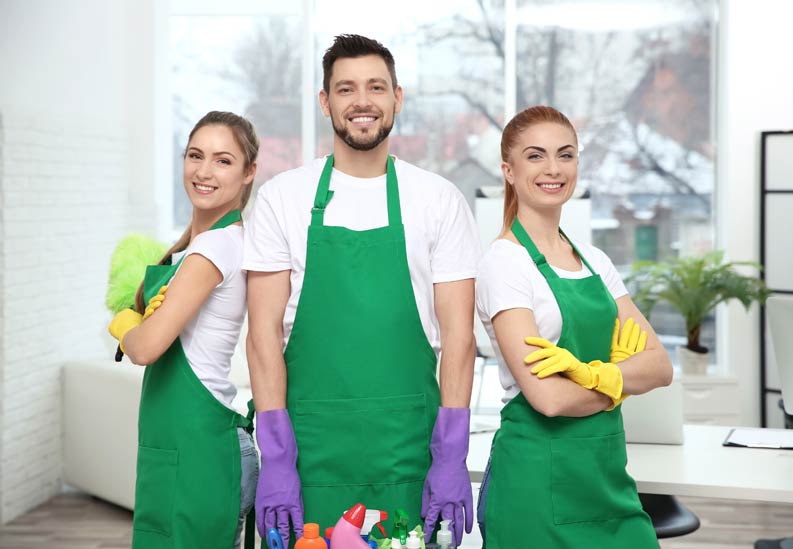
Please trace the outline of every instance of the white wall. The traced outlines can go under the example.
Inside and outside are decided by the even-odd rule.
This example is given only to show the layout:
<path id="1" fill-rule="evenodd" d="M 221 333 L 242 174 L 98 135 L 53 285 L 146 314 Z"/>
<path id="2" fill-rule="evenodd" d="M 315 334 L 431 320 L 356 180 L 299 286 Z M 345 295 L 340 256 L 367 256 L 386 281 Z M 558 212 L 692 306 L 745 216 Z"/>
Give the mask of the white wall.
<path id="1" fill-rule="evenodd" d="M 154 227 L 152 148 L 152 2 L 148 0 L 70 0 L 5 0 L 0 19 L 0 169 L 0 247 L 3 274 L 0 283 L 0 523 L 8 522 L 59 491 L 61 466 L 60 363 L 69 359 L 108 356 L 111 349 L 104 329 L 110 316 L 103 306 L 110 253 L 121 235 L 133 227 Z"/>
<path id="2" fill-rule="evenodd" d="M 793 3 L 786 0 L 722 0 L 721 5 L 718 126 L 718 245 L 725 249 L 730 259 L 759 261 L 759 170 L 760 132 L 766 130 L 793 129 L 793 64 L 789 55 L 793 48 Z M 738 377 L 741 394 L 741 422 L 746 425 L 759 424 L 759 313 L 756 305 L 748 315 L 740 304 L 732 304 L 727 309 L 719 336 L 730 373 Z"/>

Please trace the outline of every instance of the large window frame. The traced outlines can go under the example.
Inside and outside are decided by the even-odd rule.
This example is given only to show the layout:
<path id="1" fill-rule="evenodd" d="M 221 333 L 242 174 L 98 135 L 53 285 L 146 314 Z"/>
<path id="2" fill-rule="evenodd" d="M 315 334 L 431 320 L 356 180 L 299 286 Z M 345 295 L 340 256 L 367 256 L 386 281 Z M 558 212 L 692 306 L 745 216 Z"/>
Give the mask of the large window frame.
<path id="1" fill-rule="evenodd" d="M 317 73 L 321 70 L 316 40 L 315 0 L 303 0 L 293 3 L 252 0 L 230 0 L 221 4 L 204 0 L 172 0 L 157 5 L 155 49 L 160 55 L 155 56 L 156 87 L 154 100 L 156 114 L 155 131 L 157 146 L 156 170 L 162 195 L 158 200 L 160 225 L 158 233 L 165 239 L 172 239 L 174 234 L 174 199 L 171 183 L 172 173 L 171 160 L 173 156 L 172 125 L 170 121 L 171 95 L 169 72 L 171 63 L 168 51 L 168 21 L 171 16 L 243 15 L 248 16 L 285 14 L 300 17 L 302 21 L 301 48 L 301 149 L 303 162 L 308 162 L 316 156 L 318 127 L 317 118 Z M 503 0 L 504 60 L 502 101 L 504 120 L 508 120 L 518 111 L 517 74 L 518 54 L 517 41 L 522 16 L 518 0 Z M 721 53 L 717 46 L 719 33 L 714 31 L 712 49 L 710 99 L 710 110 L 712 141 L 716 144 L 717 80 L 717 68 L 721 62 Z M 716 200 L 719 158 L 714 161 L 714 184 L 711 223 L 714 235 L 714 247 L 719 245 L 720 202 Z M 725 357 L 726 316 L 720 310 L 717 314 L 717 355 Z M 716 370 L 720 373 L 726 373 L 726 361 L 721 360 Z M 718 2 L 715 2 L 714 24 L 718 26 Z M 348 32 L 346 28 L 338 32 Z"/>

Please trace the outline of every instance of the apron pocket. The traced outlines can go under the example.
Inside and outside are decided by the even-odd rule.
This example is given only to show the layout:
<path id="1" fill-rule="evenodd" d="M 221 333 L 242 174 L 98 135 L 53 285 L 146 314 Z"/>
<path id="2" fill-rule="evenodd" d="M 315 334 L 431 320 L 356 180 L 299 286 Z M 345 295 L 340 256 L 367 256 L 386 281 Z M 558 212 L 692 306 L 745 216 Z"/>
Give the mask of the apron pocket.
<path id="1" fill-rule="evenodd" d="M 143 446 L 139 446 L 133 525 L 134 530 L 153 532 L 167 536 L 171 536 L 173 501 L 177 471 L 178 451 Z"/>
<path id="2" fill-rule="evenodd" d="M 555 525 L 562 524 L 608 520 L 641 512 L 635 483 L 625 469 L 627 462 L 625 436 L 624 432 L 611 435 L 591 437 L 551 439 L 551 495 Z"/>
<path id="3" fill-rule="evenodd" d="M 328 400 L 301 400 L 295 404 L 295 429 L 299 452 L 298 461 L 302 483 L 307 486 L 363 485 L 390 484 L 423 480 L 429 467 L 429 447 L 428 422 L 424 395 L 420 393 L 392 397 Z"/>

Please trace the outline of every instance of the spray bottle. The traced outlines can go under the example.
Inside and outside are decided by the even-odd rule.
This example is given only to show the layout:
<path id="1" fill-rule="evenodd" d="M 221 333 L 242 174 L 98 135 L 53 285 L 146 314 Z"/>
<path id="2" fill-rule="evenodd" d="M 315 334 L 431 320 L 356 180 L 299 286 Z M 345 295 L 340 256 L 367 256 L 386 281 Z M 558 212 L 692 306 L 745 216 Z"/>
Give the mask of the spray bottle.
<path id="1" fill-rule="evenodd" d="M 369 536 L 373 527 L 377 526 L 383 537 L 387 537 L 386 531 L 380 522 L 388 520 L 388 513 L 384 511 L 373 509 L 367 509 L 366 512 L 361 534 L 364 540 L 368 541 Z"/>
<path id="2" fill-rule="evenodd" d="M 395 516 L 392 531 L 392 547 L 399 549 L 407 543 L 408 531 L 407 526 L 409 518 L 405 510 L 401 508 L 397 508 L 395 511 Z M 399 540 L 400 544 L 395 546 L 394 540 Z"/>
<path id="3" fill-rule="evenodd" d="M 363 525 L 366 513 L 366 509 L 362 504 L 358 503 L 346 512 L 339 520 L 334 527 L 331 539 L 331 546 L 340 549 L 370 549 L 369 544 L 361 538 L 361 529 Z"/>
<path id="4" fill-rule="evenodd" d="M 440 530 L 437 532 L 436 539 L 439 549 L 453 549 L 452 544 L 452 533 L 449 529 L 450 523 L 453 521 L 449 520 L 442 520 L 440 523 Z"/>

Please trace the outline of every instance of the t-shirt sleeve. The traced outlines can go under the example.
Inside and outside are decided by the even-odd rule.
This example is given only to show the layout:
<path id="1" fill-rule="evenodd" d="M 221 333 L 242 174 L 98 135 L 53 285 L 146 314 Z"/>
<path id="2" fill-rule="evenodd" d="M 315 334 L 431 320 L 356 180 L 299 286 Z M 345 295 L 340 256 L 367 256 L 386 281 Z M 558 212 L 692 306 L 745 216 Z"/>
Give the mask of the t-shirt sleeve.
<path id="1" fill-rule="evenodd" d="M 529 274 L 530 260 L 519 256 L 517 252 L 509 249 L 503 249 L 491 248 L 481 261 L 476 281 L 476 299 L 478 312 L 492 320 L 497 314 L 505 310 L 518 308 L 534 309 L 534 292 Z"/>
<path id="2" fill-rule="evenodd" d="M 481 257 L 481 246 L 477 228 L 471 211 L 463 195 L 459 190 L 449 183 L 440 195 L 439 207 L 435 211 L 438 216 L 437 221 L 438 228 L 431 254 L 432 283 L 448 282 L 467 279 L 476 277 L 478 264 Z"/>
<path id="3" fill-rule="evenodd" d="M 241 265 L 242 242 L 238 234 L 225 230 L 204 231 L 195 238 L 186 251 L 185 257 L 195 254 L 199 254 L 209 260 L 220 272 L 223 278 L 221 284 L 240 271 Z"/>
<path id="4" fill-rule="evenodd" d="M 271 180 L 263 185 L 257 194 L 251 214 L 245 225 L 242 268 L 247 271 L 274 272 L 291 269 L 291 255 L 286 233 L 283 204 L 275 180 Z"/>
<path id="5" fill-rule="evenodd" d="M 593 246 L 591 256 L 595 264 L 592 265 L 593 269 L 600 275 L 602 280 L 612 296 L 615 300 L 629 293 L 619 273 L 610 258 L 601 250 Z"/>

